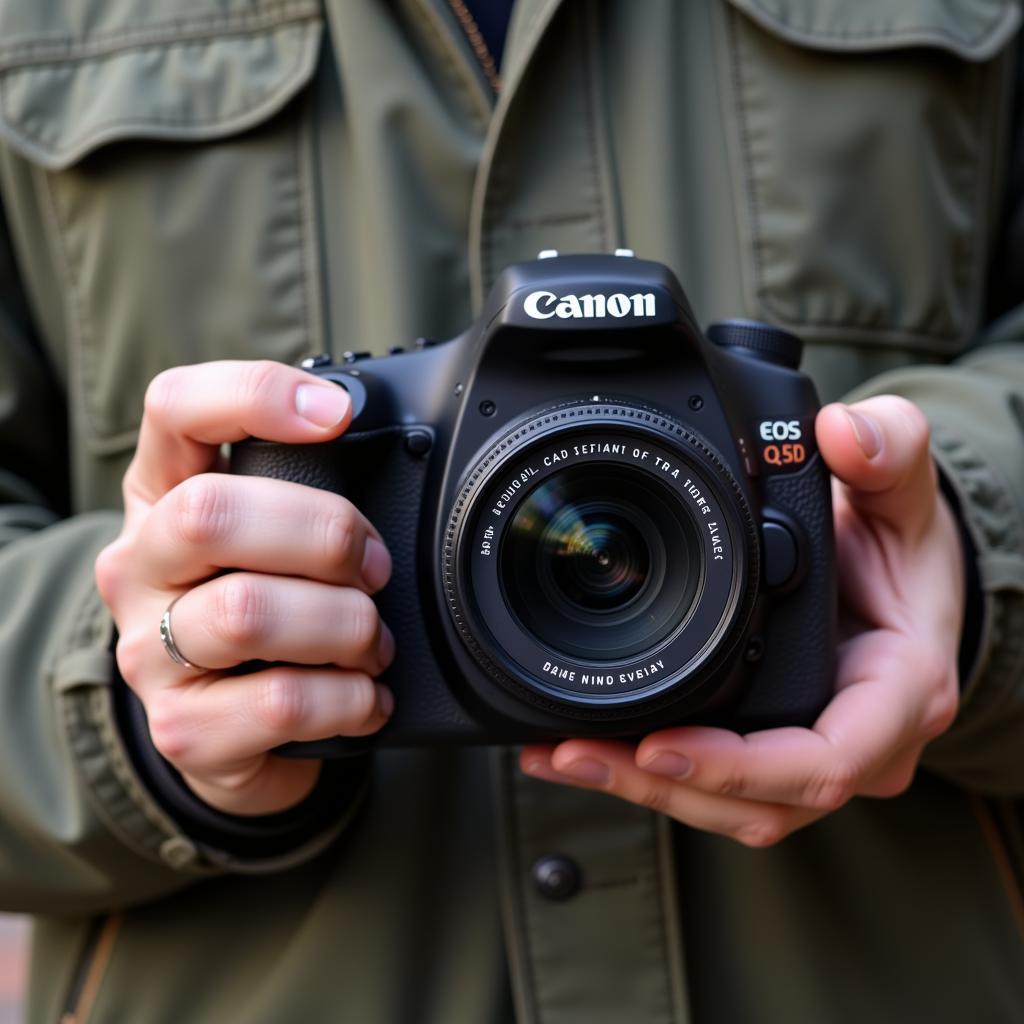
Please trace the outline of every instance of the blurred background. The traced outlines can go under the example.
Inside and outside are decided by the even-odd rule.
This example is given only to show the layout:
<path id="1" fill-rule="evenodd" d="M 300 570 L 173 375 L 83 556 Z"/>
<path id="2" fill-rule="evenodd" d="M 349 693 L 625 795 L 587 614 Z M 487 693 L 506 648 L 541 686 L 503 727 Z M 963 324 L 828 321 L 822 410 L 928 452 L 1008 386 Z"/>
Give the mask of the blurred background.
<path id="1" fill-rule="evenodd" d="M 27 979 L 27 945 L 29 922 L 24 918 L 0 913 L 0 1024 L 23 1024 L 23 995 Z"/>

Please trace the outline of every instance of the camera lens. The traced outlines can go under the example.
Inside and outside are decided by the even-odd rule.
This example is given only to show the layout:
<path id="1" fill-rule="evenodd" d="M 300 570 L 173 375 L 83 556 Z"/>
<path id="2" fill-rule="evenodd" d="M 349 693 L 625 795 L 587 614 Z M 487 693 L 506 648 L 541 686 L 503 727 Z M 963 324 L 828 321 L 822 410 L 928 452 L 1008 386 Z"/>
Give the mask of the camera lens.
<path id="1" fill-rule="evenodd" d="M 506 603 L 523 628 L 556 653 L 593 661 L 626 659 L 658 646 L 680 626 L 694 602 L 702 575 L 701 544 L 692 518 L 676 495 L 653 475 L 627 465 L 580 465 L 559 472 L 540 483 L 518 504 L 502 545 L 499 570 Z"/>
<path id="2" fill-rule="evenodd" d="M 490 442 L 463 476 L 450 512 L 442 550 L 442 582 L 452 624 L 483 674 L 466 673 L 466 682 L 485 703 L 514 716 L 522 703 L 579 722 L 623 723 L 665 707 L 708 701 L 703 688 L 731 681 L 719 671 L 749 622 L 760 576 L 755 527 L 742 490 L 727 465 L 700 435 L 651 409 L 593 398 L 533 411 Z"/>

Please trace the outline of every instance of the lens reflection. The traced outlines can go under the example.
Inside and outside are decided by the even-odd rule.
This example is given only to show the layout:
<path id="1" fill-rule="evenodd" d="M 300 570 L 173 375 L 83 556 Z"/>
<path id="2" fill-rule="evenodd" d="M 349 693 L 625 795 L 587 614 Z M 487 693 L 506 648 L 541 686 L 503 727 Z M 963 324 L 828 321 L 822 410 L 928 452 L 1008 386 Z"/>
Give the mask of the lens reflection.
<path id="1" fill-rule="evenodd" d="M 658 645 L 679 625 L 692 604 L 700 578 L 701 552 L 694 524 L 678 496 L 650 474 L 631 467 L 603 464 L 570 468 L 542 482 L 518 505 L 502 548 L 501 570 L 506 599 L 522 626 L 555 651 L 590 660 L 621 660 Z"/>

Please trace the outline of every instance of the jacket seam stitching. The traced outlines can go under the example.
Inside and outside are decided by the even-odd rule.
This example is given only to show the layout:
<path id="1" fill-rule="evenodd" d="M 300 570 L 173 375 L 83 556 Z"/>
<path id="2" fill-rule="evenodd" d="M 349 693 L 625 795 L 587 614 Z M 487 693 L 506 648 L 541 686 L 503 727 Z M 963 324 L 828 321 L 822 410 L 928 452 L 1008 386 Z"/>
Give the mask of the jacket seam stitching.
<path id="1" fill-rule="evenodd" d="M 150 28 L 111 32 L 79 37 L 63 35 L 40 41 L 0 45 L 0 73 L 22 68 L 57 63 L 97 59 L 118 53 L 157 45 L 205 41 L 229 35 L 250 34 L 304 20 L 322 20 L 318 5 L 304 1 L 280 4 L 275 10 L 169 21 Z"/>
<path id="2" fill-rule="evenodd" d="M 294 119 L 293 141 L 294 171 L 297 194 L 297 224 L 300 274 L 302 278 L 300 293 L 301 316 L 307 352 L 323 351 L 322 334 L 314 325 L 314 319 L 317 315 L 318 306 L 315 294 L 317 269 L 314 261 L 310 217 L 312 199 L 308 187 L 308 162 L 306 158 L 306 116 L 308 105 L 308 99 Z"/>
<path id="3" fill-rule="evenodd" d="M 608 251 L 608 233 L 598 164 L 599 158 L 597 149 L 595 120 L 596 116 L 596 108 L 592 92 L 592 56 L 590 52 L 587 16 L 588 6 L 579 6 L 578 11 L 576 36 L 578 36 L 580 53 L 580 70 L 583 86 L 583 100 L 586 113 L 584 128 L 589 156 L 589 172 L 595 207 L 591 212 L 592 217 L 596 212 L 599 240 L 599 251 Z"/>
<path id="4" fill-rule="evenodd" d="M 670 1023 L 675 1020 L 675 1002 L 673 984 L 673 974 L 678 965 L 674 965 L 669 953 L 670 937 L 670 926 L 668 916 L 668 897 L 663 879 L 663 866 L 658 835 L 659 823 L 652 811 L 648 816 L 649 834 L 647 846 L 652 853 L 656 911 L 659 921 L 661 937 L 660 948 L 664 968 L 661 974 L 665 992 L 664 997 Z"/>
<path id="5" fill-rule="evenodd" d="M 85 342 L 89 330 L 85 310 L 76 275 L 72 266 L 53 188 L 52 175 L 44 170 L 39 170 L 36 174 L 42 185 L 42 207 L 53 234 L 58 260 L 68 285 L 64 305 L 67 324 L 69 348 L 79 363 L 81 386 L 78 391 L 83 413 L 89 420 L 94 433 L 99 433 L 96 422 L 95 410 L 91 408 L 88 396 L 94 387 L 94 361 Z M 3 107 L 2 82 L 0 78 L 0 108 Z"/>
<path id="6" fill-rule="evenodd" d="M 752 160 L 752 140 L 749 129 L 747 100 L 748 84 L 743 72 L 744 62 L 740 54 L 736 24 L 739 16 L 733 6 L 731 23 L 727 32 L 733 90 L 739 130 L 739 146 L 744 175 L 744 190 L 747 201 L 753 272 L 753 300 L 777 322 L 807 329 L 835 329 L 859 332 L 869 344 L 872 338 L 896 335 L 908 338 L 957 343 L 962 341 L 968 325 L 942 332 L 916 329 L 892 323 L 877 327 L 869 325 L 858 326 L 849 319 L 838 321 L 791 317 L 781 310 L 766 288 L 764 277 L 763 238 L 761 232 L 761 207 L 757 192 L 755 171 Z M 980 270 L 976 269 L 978 245 L 975 232 L 962 244 L 960 256 L 956 256 L 953 271 L 969 306 L 976 304 L 981 283 Z M 970 177 L 969 194 L 972 209 L 977 216 L 983 201 L 978 185 L 981 171 L 979 159 L 969 163 Z M 984 108 L 985 89 L 982 84 L 984 69 L 971 66 L 976 107 Z M 993 131 L 991 117 L 985 121 L 985 132 Z"/>
<path id="7" fill-rule="evenodd" d="M 89 132 L 75 140 L 61 146 L 59 152 L 77 154 L 85 152 L 110 128 L 130 130 L 153 126 L 213 128 L 220 128 L 227 124 L 242 121 L 263 104 L 269 96 L 276 96 L 288 90 L 295 80 L 301 78 L 305 63 L 306 46 L 300 45 L 283 78 L 260 91 L 246 106 L 244 110 L 234 112 L 223 117 L 203 120 L 174 118 L 158 115 L 108 119 L 92 126 Z M 6 95 L 3 88 L 3 76 L 0 76 L 0 105 L 5 119 L 10 126 L 17 123 L 8 110 Z M 40 141 L 20 131 L 13 131 L 16 135 L 35 147 L 41 145 Z"/>
<path id="8" fill-rule="evenodd" d="M 777 25 L 795 33 L 801 33 L 809 38 L 830 39 L 889 39 L 898 40 L 902 34 L 923 33 L 932 34 L 947 39 L 960 45 L 970 47 L 979 42 L 992 32 L 995 26 L 1004 16 L 1005 6 L 999 8 L 991 19 L 983 24 L 982 28 L 974 36 L 964 37 L 938 25 L 911 25 L 872 30 L 856 31 L 837 30 L 829 31 L 800 27 L 794 22 L 764 6 L 759 0 L 749 0 L 751 6 L 760 11 L 766 19 Z"/>
<path id="9" fill-rule="evenodd" d="M 527 1003 L 531 1019 L 536 1022 L 539 1018 L 536 997 L 536 980 L 533 968 L 533 957 L 530 945 L 530 930 L 527 910 L 521 887 L 524 869 L 520 847 L 518 799 L 513 772 L 508 764 L 502 764 L 501 783 L 505 792 L 506 818 L 510 836 L 511 884 L 513 909 L 520 925 L 518 929 L 521 938 L 523 954 L 521 958 L 525 983 L 523 995 Z M 511 755 L 507 754 L 506 758 L 510 761 Z"/>

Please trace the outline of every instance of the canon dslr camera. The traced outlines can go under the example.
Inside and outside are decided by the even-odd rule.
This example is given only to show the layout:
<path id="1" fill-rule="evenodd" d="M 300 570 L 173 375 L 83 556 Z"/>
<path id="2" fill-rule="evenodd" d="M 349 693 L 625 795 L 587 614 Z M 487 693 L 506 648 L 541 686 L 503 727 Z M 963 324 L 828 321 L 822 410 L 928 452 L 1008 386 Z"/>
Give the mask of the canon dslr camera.
<path id="1" fill-rule="evenodd" d="M 492 288 L 479 320 L 461 336 L 377 358 L 349 352 L 340 364 L 320 356 L 302 365 L 349 391 L 354 406 L 351 428 L 335 442 L 298 447 L 251 441 L 234 448 L 233 471 L 282 478 L 334 491 L 349 498 L 379 529 L 393 554 L 393 578 L 376 600 L 397 639 L 397 656 L 384 678 L 395 694 L 395 714 L 372 744 L 506 743 L 574 736 L 636 736 L 682 722 L 711 722 L 739 730 L 812 722 L 832 694 L 835 641 L 835 585 L 829 474 L 815 446 L 813 423 L 819 405 L 812 383 L 798 369 L 802 347 L 796 338 L 767 324 L 728 320 L 702 333 L 679 284 L 666 266 L 620 254 L 555 256 L 508 267 Z M 367 742 L 335 739 L 292 746 L 303 754 L 341 753 Z"/>

